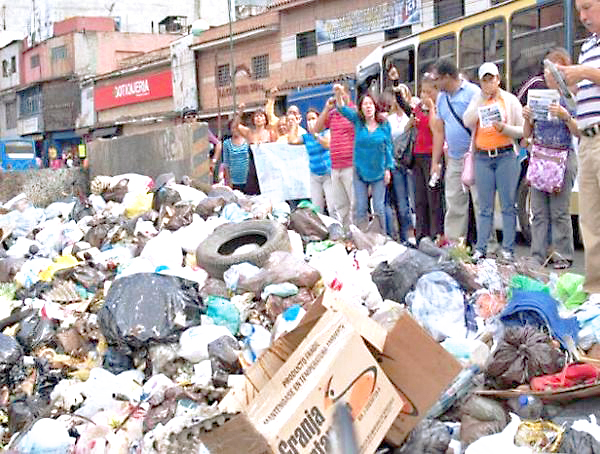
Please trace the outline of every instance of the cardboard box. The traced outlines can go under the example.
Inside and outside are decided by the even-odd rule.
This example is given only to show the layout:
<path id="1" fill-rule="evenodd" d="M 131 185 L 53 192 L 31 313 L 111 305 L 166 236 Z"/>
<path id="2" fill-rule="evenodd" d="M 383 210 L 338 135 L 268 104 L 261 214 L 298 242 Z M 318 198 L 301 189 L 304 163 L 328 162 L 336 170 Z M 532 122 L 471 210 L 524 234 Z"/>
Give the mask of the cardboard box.
<path id="1" fill-rule="evenodd" d="M 229 392 L 219 406 L 224 411 L 245 413 L 258 431 L 273 444 L 274 440 L 285 441 L 285 434 L 273 435 L 285 425 L 280 421 L 276 424 L 263 420 L 258 417 L 267 413 L 266 408 L 278 405 L 283 397 L 281 376 L 288 377 L 290 372 L 298 362 L 305 340 L 316 335 L 321 341 L 331 335 L 332 327 L 313 331 L 325 318 L 325 326 L 331 323 L 333 314 L 341 315 L 353 328 L 354 334 L 348 337 L 349 344 L 332 364 L 343 368 L 356 362 L 358 357 L 365 367 L 358 372 L 364 371 L 374 358 L 394 389 L 390 394 L 398 397 L 400 411 L 387 431 L 386 439 L 396 445 L 401 445 L 408 434 L 420 421 L 462 369 L 460 363 L 426 332 L 407 311 L 402 313 L 394 328 L 389 333 L 382 327 L 348 307 L 334 295 L 328 292 L 321 304 L 316 304 L 309 310 L 296 330 L 278 339 L 246 373 L 242 384 Z M 309 385 L 317 392 L 323 392 L 323 380 L 316 380 Z M 296 395 L 294 403 L 304 413 L 303 401 Z M 371 348 L 367 349 L 364 342 L 357 337 L 358 332 Z M 258 451 L 245 451 L 251 454 L 263 454 Z"/>
<path id="2" fill-rule="evenodd" d="M 325 452 L 329 442 L 329 431 L 332 425 L 334 408 L 337 402 L 347 402 L 350 406 L 360 453 L 374 453 L 383 439 L 403 404 L 393 386 L 383 372 L 348 319 L 338 312 L 328 311 L 321 318 L 303 341 L 249 406 L 247 413 L 250 420 L 277 453 L 286 454 Z"/>
<path id="3" fill-rule="evenodd" d="M 424 330 L 408 311 L 404 311 L 387 337 L 381 358 L 380 365 L 405 403 L 397 418 L 388 432 L 386 439 L 394 445 L 401 445 L 412 429 L 423 419 L 445 390 L 462 370 L 461 364 Z"/>

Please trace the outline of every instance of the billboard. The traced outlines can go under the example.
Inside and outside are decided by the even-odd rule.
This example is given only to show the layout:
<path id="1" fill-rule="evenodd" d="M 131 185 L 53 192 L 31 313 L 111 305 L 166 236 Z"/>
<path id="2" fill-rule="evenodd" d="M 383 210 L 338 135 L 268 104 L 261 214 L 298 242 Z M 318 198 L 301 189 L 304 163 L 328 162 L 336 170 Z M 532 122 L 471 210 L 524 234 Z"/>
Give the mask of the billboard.
<path id="1" fill-rule="evenodd" d="M 317 45 L 341 40 L 361 35 L 410 25 L 421 21 L 420 6 L 420 0 L 391 0 L 385 3 L 358 10 L 351 11 L 340 17 L 316 21 L 316 31 Z"/>
<path id="2" fill-rule="evenodd" d="M 104 110 L 116 107 L 170 97 L 173 95 L 172 78 L 172 73 L 170 67 L 169 69 L 158 73 L 140 75 L 134 78 L 122 79 L 107 85 L 97 86 L 94 90 L 94 104 L 96 111 Z"/>

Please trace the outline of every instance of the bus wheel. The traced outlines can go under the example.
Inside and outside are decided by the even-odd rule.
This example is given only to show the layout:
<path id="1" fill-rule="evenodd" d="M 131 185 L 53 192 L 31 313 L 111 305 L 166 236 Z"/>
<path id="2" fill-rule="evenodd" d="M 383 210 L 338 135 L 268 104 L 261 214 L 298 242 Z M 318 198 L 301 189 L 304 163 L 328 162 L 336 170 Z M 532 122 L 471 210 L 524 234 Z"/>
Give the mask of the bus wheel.
<path id="1" fill-rule="evenodd" d="M 531 225 L 530 193 L 530 189 L 525 178 L 522 178 L 517 189 L 517 217 L 520 231 L 524 241 L 529 245 L 531 242 Z"/>

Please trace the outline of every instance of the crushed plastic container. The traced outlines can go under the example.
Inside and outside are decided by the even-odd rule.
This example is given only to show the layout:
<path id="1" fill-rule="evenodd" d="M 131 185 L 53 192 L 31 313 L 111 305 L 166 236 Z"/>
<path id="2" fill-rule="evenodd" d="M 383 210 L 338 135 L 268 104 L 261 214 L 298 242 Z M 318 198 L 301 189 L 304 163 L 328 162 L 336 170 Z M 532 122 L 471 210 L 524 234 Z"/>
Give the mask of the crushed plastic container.
<path id="1" fill-rule="evenodd" d="M 240 315 L 239 311 L 235 305 L 225 298 L 214 296 L 208 296 L 205 301 L 207 308 L 206 314 L 211 318 L 214 324 L 227 327 L 233 335 L 237 335 L 240 324 Z"/>

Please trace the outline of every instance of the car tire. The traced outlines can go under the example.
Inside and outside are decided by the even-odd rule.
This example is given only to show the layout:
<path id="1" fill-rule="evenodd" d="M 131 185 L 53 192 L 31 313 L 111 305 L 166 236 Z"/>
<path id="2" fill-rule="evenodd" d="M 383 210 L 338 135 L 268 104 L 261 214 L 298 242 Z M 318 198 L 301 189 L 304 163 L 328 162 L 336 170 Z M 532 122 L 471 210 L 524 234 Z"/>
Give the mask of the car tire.
<path id="1" fill-rule="evenodd" d="M 530 205 L 530 188 L 525 178 L 522 178 L 517 189 L 517 216 L 522 237 L 527 245 L 531 245 L 531 233 L 530 212 L 531 214 Z"/>
<path id="2" fill-rule="evenodd" d="M 252 220 L 239 223 L 230 223 L 219 227 L 199 245 L 196 251 L 196 261 L 201 266 L 214 278 L 223 279 L 223 273 L 231 266 L 239 263 L 248 262 L 260 267 L 264 266 L 273 252 L 278 250 L 291 251 L 291 245 L 286 227 L 277 222 L 266 220 Z M 236 252 L 241 246 L 256 245 L 254 249 L 247 251 Z"/>

